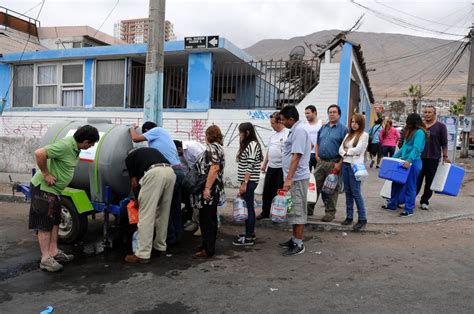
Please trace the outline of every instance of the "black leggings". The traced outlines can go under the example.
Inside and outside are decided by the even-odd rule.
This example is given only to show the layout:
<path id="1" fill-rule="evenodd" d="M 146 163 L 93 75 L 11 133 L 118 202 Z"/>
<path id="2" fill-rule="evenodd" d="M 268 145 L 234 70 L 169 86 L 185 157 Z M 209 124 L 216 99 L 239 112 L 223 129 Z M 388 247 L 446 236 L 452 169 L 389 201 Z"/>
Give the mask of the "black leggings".
<path id="1" fill-rule="evenodd" d="M 383 157 L 392 157 L 395 153 L 396 146 L 383 146 L 382 149 Z"/>

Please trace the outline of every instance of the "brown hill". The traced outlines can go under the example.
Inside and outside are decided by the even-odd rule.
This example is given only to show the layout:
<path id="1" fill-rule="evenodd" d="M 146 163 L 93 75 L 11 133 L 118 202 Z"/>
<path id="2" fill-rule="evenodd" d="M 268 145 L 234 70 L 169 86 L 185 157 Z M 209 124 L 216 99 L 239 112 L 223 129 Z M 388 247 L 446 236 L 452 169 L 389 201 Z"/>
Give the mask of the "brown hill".
<path id="1" fill-rule="evenodd" d="M 427 91 L 438 75 L 449 62 L 461 43 L 447 40 L 398 34 L 380 33 L 356 32 L 348 35 L 348 39 L 361 45 L 367 68 L 376 70 L 368 72 L 372 88 L 376 101 L 402 99 L 410 84 L 417 84 L 421 83 L 422 91 Z M 270 60 L 288 59 L 289 53 L 294 46 L 309 44 L 323 44 L 332 39 L 335 34 L 340 32 L 337 30 L 328 30 L 286 40 L 280 39 L 265 39 L 244 50 L 257 59 Z M 430 93 L 427 97 L 432 99 L 439 98 L 455 100 L 466 93 L 466 89 L 469 49 L 467 49 L 459 62 L 442 86 Z M 311 57 L 312 53 L 306 48 L 306 56 Z"/>

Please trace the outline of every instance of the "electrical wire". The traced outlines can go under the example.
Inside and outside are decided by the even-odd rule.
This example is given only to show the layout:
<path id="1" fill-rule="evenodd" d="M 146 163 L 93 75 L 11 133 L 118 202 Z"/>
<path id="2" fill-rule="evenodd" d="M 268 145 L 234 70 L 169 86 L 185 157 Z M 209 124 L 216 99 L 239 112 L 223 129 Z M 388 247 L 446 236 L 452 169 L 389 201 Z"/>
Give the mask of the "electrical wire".
<path id="1" fill-rule="evenodd" d="M 399 26 L 419 32 L 426 32 L 444 35 L 459 36 L 464 36 L 464 35 L 439 31 L 434 29 L 430 29 L 426 27 L 407 21 L 395 16 L 388 14 L 382 12 L 371 8 L 366 6 L 359 3 L 354 0 L 350 0 L 354 5 L 358 7 L 366 10 L 372 13 L 378 17 L 386 21 Z"/>
<path id="2" fill-rule="evenodd" d="M 21 14 L 25 15 L 29 12 L 33 10 L 42 4 L 42 1 L 41 1 L 34 6 L 23 13 Z"/>
<path id="3" fill-rule="evenodd" d="M 99 27 L 96 31 L 93 37 L 94 39 L 95 37 L 107 20 L 116 8 L 118 5 L 120 0 L 117 0 L 115 4 L 108 14 L 107 15 Z"/>
<path id="4" fill-rule="evenodd" d="M 388 8 L 395 11 L 424 21 L 429 22 L 432 24 L 437 24 L 443 26 L 449 26 L 449 28 L 456 28 L 465 29 L 465 27 L 461 27 L 454 25 L 450 25 L 442 23 L 438 22 L 440 21 L 435 21 L 423 18 L 413 14 L 403 11 L 388 5 L 380 1 L 376 0 L 375 1 L 376 3 L 380 5 Z M 461 10 L 457 10 L 456 13 L 460 11 Z M 461 8 L 464 10 L 465 8 L 466 7 Z"/>
<path id="5" fill-rule="evenodd" d="M 4 97 L 1 99 L 5 99 L 7 98 L 12 86 L 14 80 L 15 74 L 15 69 L 13 66 L 12 77 L 10 81 L 9 86 L 6 92 Z M 27 40 L 18 61 L 20 63 L 23 57 L 27 47 L 30 41 L 31 35 L 29 32 Z M 38 20 L 41 13 L 44 7 L 45 1 L 47 0 L 43 0 L 43 1 L 37 15 L 36 20 Z"/>

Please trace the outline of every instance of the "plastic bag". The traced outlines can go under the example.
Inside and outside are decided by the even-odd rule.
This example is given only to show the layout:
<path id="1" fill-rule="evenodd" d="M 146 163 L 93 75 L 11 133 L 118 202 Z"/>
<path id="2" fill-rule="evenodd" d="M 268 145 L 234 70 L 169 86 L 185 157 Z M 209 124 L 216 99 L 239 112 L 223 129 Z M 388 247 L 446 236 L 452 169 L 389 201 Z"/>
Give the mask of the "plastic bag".
<path id="1" fill-rule="evenodd" d="M 260 173 L 259 182 L 256 188 L 255 189 L 254 193 L 258 195 L 262 195 L 263 194 L 264 186 L 265 177 L 265 173 Z"/>
<path id="2" fill-rule="evenodd" d="M 244 221 L 248 219 L 248 212 L 246 202 L 242 198 L 238 197 L 234 199 L 233 204 L 233 212 L 234 220 L 238 222 Z"/>
<path id="3" fill-rule="evenodd" d="M 366 168 L 365 164 L 353 164 L 353 166 L 352 167 L 354 172 L 355 178 L 357 181 L 361 181 L 365 180 L 368 176 L 369 175 Z"/>
<path id="4" fill-rule="evenodd" d="M 129 224 L 137 224 L 139 220 L 138 210 L 135 206 L 135 200 L 130 200 L 128 204 L 127 205 L 127 210 L 128 214 Z"/>
<path id="5" fill-rule="evenodd" d="M 139 238 L 139 234 L 138 230 L 136 230 L 133 235 L 132 238 L 132 250 L 134 254 L 137 251 L 138 247 Z"/>
<path id="6" fill-rule="evenodd" d="M 333 171 L 326 177 L 326 178 L 323 185 L 322 192 L 326 194 L 333 194 L 337 185 L 338 181 L 338 177 L 337 172 Z"/>
<path id="7" fill-rule="evenodd" d="M 270 212 L 271 220 L 276 223 L 281 223 L 286 222 L 288 215 L 293 214 L 292 201 L 290 193 L 280 189 L 277 195 L 273 198 Z"/>
<path id="8" fill-rule="evenodd" d="M 314 175 L 312 174 L 310 174 L 309 185 L 308 184 L 307 201 L 309 203 L 316 203 L 317 195 L 316 185 L 316 181 Z"/>

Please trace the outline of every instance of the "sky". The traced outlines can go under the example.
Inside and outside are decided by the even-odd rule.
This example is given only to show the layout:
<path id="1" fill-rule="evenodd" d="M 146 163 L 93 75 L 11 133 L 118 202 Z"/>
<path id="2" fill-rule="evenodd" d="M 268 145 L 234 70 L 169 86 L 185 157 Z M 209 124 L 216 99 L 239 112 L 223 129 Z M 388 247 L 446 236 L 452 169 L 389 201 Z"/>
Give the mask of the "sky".
<path id="1" fill-rule="evenodd" d="M 366 13 L 359 31 L 384 33 L 400 33 L 418 36 L 451 39 L 458 39 L 467 34 L 469 27 L 473 21 L 472 0 L 406 0 L 402 1 L 356 0 L 361 4 L 384 14 L 385 18 L 391 18 L 408 23 L 403 27 L 389 22 L 366 10 L 356 6 L 348 0 L 177 0 L 167 0 L 166 5 L 166 19 L 174 23 L 174 31 L 179 41 L 188 36 L 209 35 L 219 35 L 226 38 L 241 48 L 246 48 L 263 39 L 287 39 L 329 29 L 349 29 L 361 15 Z M 87 25 L 97 29 L 103 24 L 100 30 L 113 36 L 113 24 L 122 19 L 140 18 L 148 16 L 148 0 L 119 0 L 114 10 L 117 0 L 46 0 L 39 17 L 42 26 L 64 26 Z M 0 5 L 21 13 L 28 11 L 27 15 L 36 19 L 42 0 L 1 0 Z M 416 31 L 411 28 L 419 29 L 423 28 L 430 31 Z M 449 33 L 455 35 L 441 34 L 436 32 Z"/>

